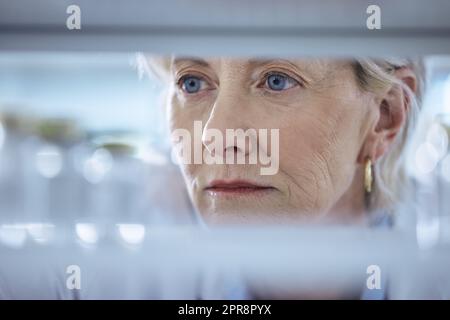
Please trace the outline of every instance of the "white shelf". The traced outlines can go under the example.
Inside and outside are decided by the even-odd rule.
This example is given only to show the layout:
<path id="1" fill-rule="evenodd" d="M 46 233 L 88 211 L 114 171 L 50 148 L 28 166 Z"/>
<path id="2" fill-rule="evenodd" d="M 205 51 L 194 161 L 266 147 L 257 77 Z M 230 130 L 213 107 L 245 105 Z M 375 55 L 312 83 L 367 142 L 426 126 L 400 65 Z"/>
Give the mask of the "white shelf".
<path id="1" fill-rule="evenodd" d="M 0 50 L 141 51 L 149 51 L 157 53 L 177 53 L 203 55 L 348 55 L 405 55 L 450 54 L 450 1 L 444 0 L 421 1 L 385 0 L 376 1 L 381 9 L 382 30 L 370 30 L 366 29 L 367 7 L 372 1 L 352 0 L 341 2 L 329 0 L 323 1 L 250 1 L 189 1 L 173 0 L 157 1 L 129 0 L 125 1 L 103 0 L 92 1 L 80 0 L 74 2 L 45 0 L 38 1 L 28 0 L 9 1 L 0 0 Z M 81 7 L 81 30 L 67 30 L 66 25 L 66 7 L 72 3 Z"/>

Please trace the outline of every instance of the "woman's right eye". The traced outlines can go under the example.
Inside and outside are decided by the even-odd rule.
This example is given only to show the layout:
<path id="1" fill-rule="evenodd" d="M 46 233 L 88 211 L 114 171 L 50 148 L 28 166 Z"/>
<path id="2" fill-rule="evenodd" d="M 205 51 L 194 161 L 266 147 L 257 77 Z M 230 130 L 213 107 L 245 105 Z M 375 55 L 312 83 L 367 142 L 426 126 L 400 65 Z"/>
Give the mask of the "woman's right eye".
<path id="1" fill-rule="evenodd" d="M 182 77 L 179 81 L 179 85 L 183 91 L 189 94 L 193 94 L 197 93 L 201 90 L 205 89 L 207 86 L 207 82 L 203 79 L 199 77 L 195 76 L 184 76 L 186 77 Z"/>

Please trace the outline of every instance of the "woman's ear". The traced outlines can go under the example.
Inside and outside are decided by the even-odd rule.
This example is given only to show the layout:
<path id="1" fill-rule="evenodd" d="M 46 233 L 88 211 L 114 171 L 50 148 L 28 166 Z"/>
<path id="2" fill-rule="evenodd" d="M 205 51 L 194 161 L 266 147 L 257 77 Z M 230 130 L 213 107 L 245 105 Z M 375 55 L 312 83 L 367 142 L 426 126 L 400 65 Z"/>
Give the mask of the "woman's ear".
<path id="1" fill-rule="evenodd" d="M 358 160 L 363 163 L 368 157 L 374 162 L 386 153 L 406 122 L 411 102 L 405 88 L 397 84 L 394 84 L 378 99 L 377 120 L 370 129 L 361 154 Z M 407 86 L 414 94 L 417 90 L 417 79 L 412 69 L 408 67 L 402 67 L 395 71 L 394 76 Z"/>

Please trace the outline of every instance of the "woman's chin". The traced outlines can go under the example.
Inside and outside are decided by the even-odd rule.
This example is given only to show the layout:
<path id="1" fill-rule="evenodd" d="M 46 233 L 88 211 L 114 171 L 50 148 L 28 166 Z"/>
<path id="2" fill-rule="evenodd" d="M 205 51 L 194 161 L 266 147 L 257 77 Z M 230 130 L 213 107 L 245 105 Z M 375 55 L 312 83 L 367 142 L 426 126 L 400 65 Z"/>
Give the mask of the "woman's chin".
<path id="1" fill-rule="evenodd" d="M 207 225 L 215 226 L 224 225 L 252 225 L 263 226 L 267 225 L 274 226 L 278 226 L 291 225 L 297 223 L 304 223 L 308 218 L 308 214 L 303 214 L 299 211 L 294 213 L 280 206 L 275 205 L 274 201 L 266 203 L 262 202 L 259 203 L 242 201 L 237 204 L 216 204 L 215 208 L 210 208 L 203 210 L 199 210 L 203 220 Z"/>

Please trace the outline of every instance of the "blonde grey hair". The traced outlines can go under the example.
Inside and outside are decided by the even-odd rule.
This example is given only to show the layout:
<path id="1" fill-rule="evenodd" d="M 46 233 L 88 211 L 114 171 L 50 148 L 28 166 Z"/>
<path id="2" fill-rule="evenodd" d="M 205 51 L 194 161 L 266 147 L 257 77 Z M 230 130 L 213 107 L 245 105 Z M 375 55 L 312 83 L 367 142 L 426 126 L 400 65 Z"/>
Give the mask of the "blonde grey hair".
<path id="1" fill-rule="evenodd" d="M 374 183 L 373 190 L 370 196 L 368 204 L 371 210 L 377 210 L 381 209 L 391 213 L 393 212 L 397 203 L 404 201 L 412 195 L 413 187 L 413 183 L 412 179 L 408 178 L 406 172 L 406 153 L 407 145 L 411 139 L 414 128 L 415 127 L 424 88 L 424 69 L 421 60 L 397 59 L 356 59 L 353 64 L 356 77 L 362 89 L 374 92 L 378 90 L 382 90 L 396 85 L 400 87 L 403 91 L 409 104 L 405 123 L 395 140 L 389 151 L 380 158 L 374 165 Z M 415 73 L 417 81 L 417 91 L 414 93 L 407 84 L 403 82 L 394 75 L 395 70 L 406 67 L 409 68 Z"/>

